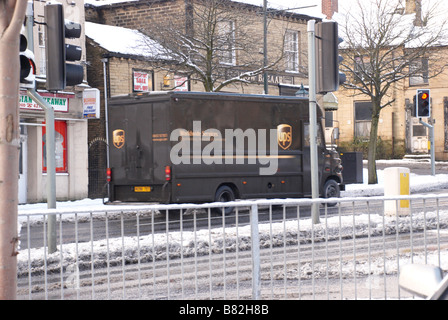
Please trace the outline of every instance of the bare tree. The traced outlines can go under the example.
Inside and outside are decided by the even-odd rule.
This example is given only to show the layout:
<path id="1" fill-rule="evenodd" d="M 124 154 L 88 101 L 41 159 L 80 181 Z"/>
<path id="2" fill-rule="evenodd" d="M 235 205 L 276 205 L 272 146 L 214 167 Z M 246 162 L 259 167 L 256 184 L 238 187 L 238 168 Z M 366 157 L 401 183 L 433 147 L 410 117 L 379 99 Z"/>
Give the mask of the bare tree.
<path id="1" fill-rule="evenodd" d="M 340 69 L 348 75 L 344 88 L 353 90 L 354 94 L 370 98 L 372 105 L 372 115 L 368 155 L 368 184 L 377 184 L 376 158 L 379 117 L 382 110 L 395 102 L 393 91 L 403 86 L 404 80 L 410 77 L 424 75 L 429 78 L 439 75 L 446 66 L 445 58 L 441 59 L 440 45 L 444 39 L 446 28 L 446 19 L 436 15 L 440 12 L 437 5 L 421 8 L 421 2 L 417 1 L 417 14 L 405 14 L 405 0 L 357 0 L 355 5 L 351 3 L 351 10 L 343 17 L 337 18 L 340 26 L 340 32 L 345 41 L 343 53 L 344 59 Z M 429 63 L 422 63 L 423 59 Z"/>
<path id="2" fill-rule="evenodd" d="M 263 67 L 262 42 L 262 18 L 259 12 L 251 12 L 240 3 L 236 3 L 228 0 L 192 0 L 187 2 L 185 19 L 168 14 L 162 17 L 158 16 L 153 18 L 142 31 L 160 44 L 165 50 L 163 56 L 168 57 L 169 62 L 159 67 L 164 68 L 169 72 L 188 74 L 190 79 L 202 83 L 206 92 L 216 92 L 232 84 L 249 83 L 266 70 L 271 70 L 283 58 L 283 41 L 279 43 L 270 55 L 270 61 L 269 66 Z"/>
<path id="3" fill-rule="evenodd" d="M 18 184 L 19 140 L 19 47 L 20 31 L 23 24 L 27 0 L 1 0 L 0 5 L 0 296 L 1 300 L 16 298 L 16 286 L 17 270 L 16 248 L 18 240 L 17 227 Z"/>

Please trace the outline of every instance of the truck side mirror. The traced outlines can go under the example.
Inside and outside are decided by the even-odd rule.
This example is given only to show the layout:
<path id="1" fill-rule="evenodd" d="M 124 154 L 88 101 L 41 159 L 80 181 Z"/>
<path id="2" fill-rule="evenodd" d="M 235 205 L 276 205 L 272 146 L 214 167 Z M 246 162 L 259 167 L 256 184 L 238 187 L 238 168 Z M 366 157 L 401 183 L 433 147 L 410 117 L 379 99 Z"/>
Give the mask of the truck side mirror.
<path id="1" fill-rule="evenodd" d="M 340 135 L 339 131 L 339 127 L 338 129 L 337 127 L 333 129 L 333 138 L 334 140 L 338 140 L 339 138 L 339 133 Z"/>

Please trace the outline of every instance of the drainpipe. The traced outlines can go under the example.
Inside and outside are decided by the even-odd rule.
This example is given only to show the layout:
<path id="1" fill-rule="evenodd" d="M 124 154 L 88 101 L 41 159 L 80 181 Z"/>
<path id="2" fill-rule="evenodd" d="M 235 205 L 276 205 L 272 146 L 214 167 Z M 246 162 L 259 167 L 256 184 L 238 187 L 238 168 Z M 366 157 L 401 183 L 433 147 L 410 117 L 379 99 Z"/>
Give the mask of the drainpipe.
<path id="1" fill-rule="evenodd" d="M 100 60 L 103 64 L 104 86 L 104 90 L 105 112 L 105 122 L 106 146 L 107 150 L 106 155 L 106 168 L 110 168 L 109 144 L 109 133 L 108 112 L 108 93 L 107 68 L 108 58 L 104 58 Z M 107 185 L 107 190 L 108 198 L 110 193 L 109 194 L 110 187 L 108 182 Z"/>

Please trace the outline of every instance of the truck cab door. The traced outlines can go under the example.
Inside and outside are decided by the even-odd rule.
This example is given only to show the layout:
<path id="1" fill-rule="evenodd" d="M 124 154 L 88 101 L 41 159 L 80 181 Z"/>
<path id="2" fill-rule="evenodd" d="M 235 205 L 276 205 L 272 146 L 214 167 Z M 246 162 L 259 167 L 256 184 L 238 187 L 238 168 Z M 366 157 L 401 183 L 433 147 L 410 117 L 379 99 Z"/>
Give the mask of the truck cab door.
<path id="1" fill-rule="evenodd" d="M 303 192 L 305 196 L 311 196 L 311 167 L 310 146 L 310 142 L 309 123 L 304 123 L 304 131 L 303 166 Z M 318 169 L 318 181 L 320 187 L 322 184 L 323 169 L 326 151 L 324 136 L 322 126 L 318 121 L 317 132 L 317 147 Z"/>

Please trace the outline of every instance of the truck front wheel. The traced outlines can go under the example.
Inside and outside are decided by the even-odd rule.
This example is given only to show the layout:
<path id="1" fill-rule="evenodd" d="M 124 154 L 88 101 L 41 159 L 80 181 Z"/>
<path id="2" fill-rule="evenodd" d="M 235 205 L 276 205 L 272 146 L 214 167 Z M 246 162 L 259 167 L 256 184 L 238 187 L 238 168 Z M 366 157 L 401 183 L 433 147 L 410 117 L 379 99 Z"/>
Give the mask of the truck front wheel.
<path id="1" fill-rule="evenodd" d="M 235 201 L 235 194 L 232 188 L 228 186 L 224 185 L 220 187 L 219 187 L 215 195 L 215 202 L 228 202 Z M 224 207 L 224 211 L 225 215 L 227 215 L 233 213 L 234 209 L 234 207 Z M 222 213 L 223 208 L 217 208 L 213 209 L 213 211 L 218 213 Z"/>
<path id="2" fill-rule="evenodd" d="M 331 179 L 325 183 L 323 193 L 323 198 L 339 198 L 340 196 L 340 189 L 339 185 L 335 180 Z M 338 203 L 327 203 L 328 206 L 332 207 L 336 205 Z"/>

